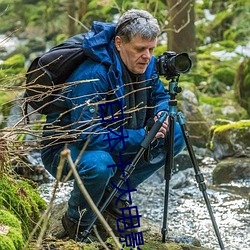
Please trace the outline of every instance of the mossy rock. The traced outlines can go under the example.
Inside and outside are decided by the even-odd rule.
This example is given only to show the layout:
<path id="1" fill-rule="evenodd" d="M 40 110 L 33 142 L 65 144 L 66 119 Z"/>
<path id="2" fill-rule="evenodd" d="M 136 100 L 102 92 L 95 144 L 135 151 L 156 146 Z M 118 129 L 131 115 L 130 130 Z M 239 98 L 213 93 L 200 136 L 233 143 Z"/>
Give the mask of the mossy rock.
<path id="1" fill-rule="evenodd" d="M 21 224 L 17 217 L 12 214 L 8 211 L 4 209 L 0 209 L 0 249 L 9 250 L 17 250 L 21 249 L 24 243 L 24 241 L 22 233 Z"/>
<path id="2" fill-rule="evenodd" d="M 206 146 L 209 141 L 209 131 L 210 125 L 208 121 L 205 118 L 197 106 L 187 101 L 181 101 L 180 104 L 180 111 L 184 114 L 186 126 L 189 133 L 191 144 L 194 146 L 206 148 Z"/>
<path id="3" fill-rule="evenodd" d="M 24 238 L 27 238 L 29 234 L 33 229 L 35 225 L 39 219 L 41 215 L 41 211 L 45 210 L 46 206 L 46 202 L 41 198 L 37 191 L 28 181 L 24 180 L 18 180 L 6 175 L 2 174 L 0 180 L 0 207 L 4 207 L 18 218 L 21 222 L 22 229 Z"/>
<path id="4" fill-rule="evenodd" d="M 227 86 L 233 86 L 237 69 L 239 65 L 239 61 L 240 57 L 237 55 L 235 55 L 235 58 L 230 60 L 222 60 L 220 53 L 217 55 L 213 52 L 232 52 L 235 48 L 236 44 L 230 41 L 225 41 L 219 42 L 210 43 L 210 44 L 206 46 L 202 46 L 197 48 L 198 58 L 199 63 L 196 68 L 195 68 L 190 72 L 192 75 L 195 83 L 199 88 L 202 93 L 207 93 L 211 95 L 219 95 L 227 90 Z"/>
<path id="5" fill-rule="evenodd" d="M 6 84 L 8 86 L 12 85 L 13 86 L 17 86 L 21 85 L 24 81 L 25 75 L 25 63 L 26 59 L 24 55 L 22 54 L 16 54 L 7 59 L 1 64 L 0 79 L 0 83 L 1 85 L 5 85 Z"/>
<path id="6" fill-rule="evenodd" d="M 236 79 L 234 84 L 235 88 L 235 95 L 237 99 L 241 106 L 247 110 L 249 117 L 250 115 L 250 104 L 249 100 L 250 92 L 250 59 L 248 58 L 246 58 L 241 64 L 238 69 Z"/>
<path id="7" fill-rule="evenodd" d="M 211 137 L 209 147 L 214 153 L 214 157 L 219 160 L 227 157 L 234 156 L 244 155 L 245 156 L 249 156 L 249 152 L 247 151 L 250 146 L 250 120 L 243 120 L 236 122 L 231 122 L 227 124 L 223 125 L 215 125 L 211 127 L 210 134 Z"/>
<path id="8" fill-rule="evenodd" d="M 213 123 L 217 121 L 215 120 L 221 119 L 225 119 L 225 118 L 231 121 L 237 121 L 245 119 L 248 119 L 249 117 L 246 110 L 239 105 L 235 100 L 233 96 L 232 97 L 233 94 L 228 91 L 225 92 L 225 93 L 219 96 L 212 96 L 205 94 L 200 94 L 199 97 L 199 101 L 200 105 L 199 107 L 202 111 L 205 117 Z"/>
<path id="9" fill-rule="evenodd" d="M 22 54 L 16 54 L 4 61 L 4 62 L 2 65 L 2 67 L 3 71 L 4 69 L 8 69 L 12 67 L 20 68 L 24 67 L 25 61 L 25 56 Z"/>
<path id="10" fill-rule="evenodd" d="M 228 67 L 222 67 L 217 69 L 216 69 L 213 74 L 213 78 L 224 84 L 228 86 L 232 86 L 234 83 L 235 74 L 235 70 Z"/>

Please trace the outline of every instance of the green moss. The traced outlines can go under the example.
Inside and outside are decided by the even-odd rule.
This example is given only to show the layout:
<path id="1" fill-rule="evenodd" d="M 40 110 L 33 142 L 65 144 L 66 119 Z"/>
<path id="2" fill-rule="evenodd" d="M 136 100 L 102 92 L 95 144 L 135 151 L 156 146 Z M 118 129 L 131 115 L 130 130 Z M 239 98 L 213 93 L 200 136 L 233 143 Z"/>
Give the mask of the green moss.
<path id="1" fill-rule="evenodd" d="M 21 231 L 16 231 L 16 229 L 12 228 L 11 228 L 7 236 L 11 239 L 14 245 L 17 250 L 22 248 L 22 247 L 24 244 L 23 236 L 22 235 L 22 231 L 20 230 Z"/>
<path id="2" fill-rule="evenodd" d="M 89 250 L 98 250 L 99 248 L 93 244 L 89 245 L 84 246 L 84 249 Z"/>
<path id="3" fill-rule="evenodd" d="M 3 71 L 4 69 L 8 69 L 12 67 L 13 69 L 13 67 L 18 68 L 23 68 L 25 63 L 25 58 L 23 54 L 18 54 L 14 55 L 3 62 L 2 67 Z"/>
<path id="4" fill-rule="evenodd" d="M 165 52 L 166 52 L 167 48 L 166 45 L 160 45 L 156 47 L 154 51 L 154 55 L 157 57 Z"/>
<path id="5" fill-rule="evenodd" d="M 246 144 L 250 139 L 250 135 L 249 133 L 245 133 L 246 130 L 249 130 L 250 126 L 250 120 L 241 120 L 243 121 L 233 122 L 223 125 L 215 125 L 211 127 L 210 132 L 210 141 L 209 146 L 212 151 L 214 148 L 213 141 L 214 143 L 215 137 L 222 143 L 224 143 L 228 145 L 228 147 L 231 147 L 233 152 L 233 149 L 234 145 L 229 141 L 225 140 L 230 140 L 230 136 L 224 136 L 234 130 L 235 138 L 240 142 L 245 142 L 246 140 Z"/>
<path id="6" fill-rule="evenodd" d="M 200 95 L 199 100 L 201 104 L 204 103 L 209 104 L 215 107 L 221 107 L 224 102 L 224 101 L 223 97 L 219 96 L 218 97 L 214 97 L 207 95 Z"/>
<path id="7" fill-rule="evenodd" d="M 233 13 L 228 11 L 227 9 L 224 11 L 223 11 L 216 13 L 215 19 L 210 23 L 210 27 L 211 37 L 214 38 L 216 37 L 216 40 L 223 40 L 224 34 L 224 33 L 227 29 L 228 28 L 228 24 L 232 22 L 233 17 Z"/>
<path id="8" fill-rule="evenodd" d="M 56 45 L 57 45 L 64 42 L 67 38 L 68 39 L 67 35 L 65 34 L 60 34 L 56 36 L 55 41 Z"/>
<path id="9" fill-rule="evenodd" d="M 18 86 L 22 85 L 25 80 L 25 71 L 26 73 L 25 66 L 25 56 L 22 54 L 16 54 L 6 60 L 1 64 L 0 83 L 2 85 L 14 86 Z"/>
<path id="10" fill-rule="evenodd" d="M 21 249 L 24 243 L 23 237 L 22 234 L 21 224 L 19 220 L 12 214 L 9 211 L 2 209 L 0 211 L 0 222 L 2 225 L 10 227 L 8 230 L 8 232 L 5 236 L 4 234 L 5 237 L 0 237 L 0 249 Z M 4 236 L 2 235 L 0 235 L 0 236 Z M 7 243 L 7 247 L 6 245 Z"/>
<path id="11" fill-rule="evenodd" d="M 213 74 L 214 79 L 216 79 L 221 82 L 229 86 L 232 86 L 234 82 L 235 74 L 235 70 L 233 69 L 231 69 L 227 67 L 223 67 L 219 68 L 214 71 L 214 76 Z"/>
<path id="12" fill-rule="evenodd" d="M 230 123 L 225 125 L 221 125 L 215 126 L 214 133 L 218 133 L 227 131 L 233 129 L 241 130 L 242 129 L 249 128 L 250 126 L 250 121 L 238 121 L 240 122 Z"/>
<path id="13" fill-rule="evenodd" d="M 16 250 L 15 246 L 12 240 L 6 235 L 1 235 L 0 233 L 0 249 L 7 250 Z"/>
<path id="14" fill-rule="evenodd" d="M 242 107 L 240 105 L 237 101 L 233 92 L 229 90 L 224 93 L 220 95 L 215 95 L 211 96 L 206 93 L 199 93 L 198 97 L 199 99 L 199 105 L 206 104 L 213 106 L 212 113 L 208 114 L 207 118 L 213 121 L 220 118 L 223 119 L 227 119 L 233 121 L 237 121 L 242 120 L 250 118 L 249 117 L 246 110 Z M 227 109 L 223 109 L 228 106 L 233 108 L 232 109 L 228 109 L 228 111 L 225 115 L 225 111 L 227 111 Z"/>
<path id="15" fill-rule="evenodd" d="M 16 230 L 21 230 L 21 225 L 20 221 L 15 217 L 17 216 L 15 216 L 6 210 L 2 209 L 0 209 L 0 221 L 4 224 L 11 227 L 18 229 Z"/>
<path id="16" fill-rule="evenodd" d="M 222 40 L 224 41 L 220 41 L 218 44 L 223 47 L 226 51 L 230 52 L 234 51 L 237 45 L 234 40 Z"/>
<path id="17" fill-rule="evenodd" d="M 16 216 L 21 222 L 23 232 L 25 239 L 33 229 L 35 224 L 39 220 L 41 213 L 40 215 L 41 210 L 45 210 L 46 205 L 45 201 L 41 198 L 37 191 L 28 183 L 22 180 L 15 180 L 7 176 L 3 176 L 5 177 L 0 179 L 0 206 L 3 206 Z"/>
<path id="18" fill-rule="evenodd" d="M 16 93 L 15 93 L 11 91 L 0 91 L 0 107 L 2 111 L 3 109 L 3 105 L 15 99 L 16 97 Z M 10 104 L 7 105 L 11 106 Z"/>

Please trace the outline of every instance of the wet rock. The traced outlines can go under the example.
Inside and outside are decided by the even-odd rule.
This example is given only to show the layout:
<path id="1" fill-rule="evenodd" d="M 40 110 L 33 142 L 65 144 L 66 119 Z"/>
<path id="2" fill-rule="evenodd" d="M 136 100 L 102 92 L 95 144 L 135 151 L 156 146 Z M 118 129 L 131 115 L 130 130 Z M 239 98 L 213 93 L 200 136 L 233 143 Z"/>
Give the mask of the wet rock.
<path id="1" fill-rule="evenodd" d="M 170 186 L 172 189 L 176 189 L 185 187 L 190 185 L 190 180 L 192 175 L 193 177 L 193 169 L 190 168 L 179 172 L 173 175 L 171 179 Z"/>
<path id="2" fill-rule="evenodd" d="M 209 147 L 213 152 L 215 159 L 220 160 L 227 157 L 239 156 L 245 156 L 250 157 L 250 120 L 243 120 L 236 122 L 229 122 L 223 125 L 217 124 L 211 128 L 211 138 Z"/>
<path id="3" fill-rule="evenodd" d="M 248 179 L 250 178 L 250 158 L 242 158 L 244 157 L 238 158 L 231 158 L 231 157 L 223 160 L 219 162 L 213 172 L 213 183 L 216 184 L 227 183 L 233 180 Z"/>
<path id="4" fill-rule="evenodd" d="M 190 139 L 191 142 L 194 146 L 206 148 L 206 144 L 208 143 L 209 137 L 209 129 L 210 125 L 208 121 L 205 118 L 197 106 L 187 101 L 181 101 L 180 110 L 183 114 L 185 118 L 185 122 Z"/>

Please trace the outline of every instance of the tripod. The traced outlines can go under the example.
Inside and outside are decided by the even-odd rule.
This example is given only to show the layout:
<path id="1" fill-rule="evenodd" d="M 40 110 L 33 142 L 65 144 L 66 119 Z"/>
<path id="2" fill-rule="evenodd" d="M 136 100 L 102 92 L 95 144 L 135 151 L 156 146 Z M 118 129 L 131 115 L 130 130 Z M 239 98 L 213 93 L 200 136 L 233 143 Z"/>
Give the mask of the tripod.
<path id="1" fill-rule="evenodd" d="M 162 242 L 165 243 L 166 241 L 166 235 L 168 231 L 167 226 L 168 205 L 169 191 L 169 185 L 172 173 L 173 166 L 174 162 L 174 125 L 176 117 L 177 117 L 179 123 L 182 131 L 188 152 L 195 171 L 195 177 L 198 184 L 199 188 L 203 195 L 213 226 L 218 242 L 220 246 L 221 250 L 225 250 L 215 218 L 208 197 L 206 190 L 206 186 L 203 175 L 200 170 L 189 138 L 189 134 L 187 130 L 184 118 L 182 113 L 180 112 L 177 113 L 177 100 L 175 99 L 176 95 L 182 91 L 181 87 L 178 86 L 178 81 L 179 77 L 178 76 L 176 80 L 172 79 L 169 84 L 169 92 L 170 96 L 169 105 L 169 112 L 168 116 L 169 122 L 169 130 L 168 134 L 166 138 L 166 143 L 167 149 L 165 165 L 165 192 L 164 211 L 162 233 Z"/>
<path id="2" fill-rule="evenodd" d="M 118 192 L 118 188 L 122 187 L 123 183 L 128 179 L 134 170 L 138 162 L 148 148 L 155 137 L 156 134 L 161 127 L 163 123 L 167 117 L 167 113 L 166 112 L 162 112 L 159 118 L 155 123 L 148 134 L 147 135 L 140 145 L 141 147 L 137 154 L 135 156 L 131 164 L 126 166 L 124 170 L 125 174 L 120 176 L 120 180 L 117 185 L 116 183 L 117 189 L 115 187 L 108 197 L 99 210 L 101 213 L 105 210 L 117 193 Z M 85 240 L 89 234 L 97 219 L 96 215 L 86 230 L 85 230 L 82 235 L 84 241 Z"/>
<path id="3" fill-rule="evenodd" d="M 171 178 L 171 174 L 173 166 L 174 160 L 174 128 L 175 118 L 177 117 L 180 124 L 189 154 L 194 167 L 196 180 L 199 185 L 199 189 L 201 190 L 206 203 L 207 208 L 209 212 L 210 216 L 221 250 L 225 250 L 213 213 L 206 191 L 206 187 L 203 176 L 199 169 L 197 161 L 191 145 L 185 123 L 184 118 L 180 112 L 178 114 L 176 111 L 177 102 L 175 98 L 177 94 L 181 92 L 181 89 L 178 85 L 178 77 L 177 80 L 172 79 L 169 84 L 169 91 L 170 95 L 169 106 L 169 113 L 165 112 L 162 112 L 159 118 L 155 123 L 141 144 L 141 148 L 140 149 L 134 158 L 131 164 L 126 166 L 124 170 L 125 174 L 120 176 L 120 180 L 117 185 L 117 190 L 115 187 L 108 197 L 99 210 L 101 213 L 105 210 L 117 193 L 119 189 L 123 184 L 130 176 L 134 170 L 138 162 L 153 140 L 155 136 L 161 127 L 168 115 L 169 117 L 169 131 L 166 139 L 168 152 L 166 153 L 165 172 L 165 178 L 166 182 L 165 189 L 165 194 L 164 213 L 163 218 L 162 237 L 162 241 L 164 244 L 166 240 L 167 228 L 168 201 L 169 189 L 169 182 Z M 82 234 L 82 240 L 86 239 L 92 229 L 97 219 L 96 215 L 86 230 Z"/>

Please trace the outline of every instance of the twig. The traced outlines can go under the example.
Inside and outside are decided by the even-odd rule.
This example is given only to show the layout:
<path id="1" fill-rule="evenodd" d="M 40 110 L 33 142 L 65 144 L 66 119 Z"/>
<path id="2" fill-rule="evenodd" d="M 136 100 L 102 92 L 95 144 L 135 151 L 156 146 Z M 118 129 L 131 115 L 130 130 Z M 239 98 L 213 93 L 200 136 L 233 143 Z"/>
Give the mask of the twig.
<path id="1" fill-rule="evenodd" d="M 96 206 L 85 187 L 76 169 L 73 161 L 71 157 L 71 154 L 69 149 L 64 149 L 61 153 L 61 158 L 66 158 L 73 173 L 74 178 L 77 183 L 80 190 L 84 196 L 90 207 L 95 213 L 107 232 L 113 239 L 116 245 L 118 250 L 122 249 L 122 247 L 114 234 L 111 228 L 106 221 Z"/>
<path id="2" fill-rule="evenodd" d="M 87 30 L 85 31 L 89 31 L 89 28 L 87 27 L 81 22 L 72 16 L 68 14 L 68 17 L 73 20 L 77 23 L 81 25 L 79 26 L 81 26 L 85 29 Z"/>
<path id="3" fill-rule="evenodd" d="M 29 236 L 29 237 L 23 249 L 24 250 L 28 248 L 30 242 L 38 229 L 43 222 L 43 224 L 36 244 L 38 248 L 39 247 L 41 246 L 42 240 L 46 230 L 49 219 L 51 215 L 51 212 L 54 200 L 55 200 L 55 196 L 57 188 L 58 188 L 59 182 L 62 172 L 63 167 L 66 159 L 62 157 L 61 156 L 57 171 L 56 180 L 52 195 L 48 206 L 46 210 L 42 216 Z"/>
<path id="4" fill-rule="evenodd" d="M 96 227 L 96 225 L 94 225 L 93 228 L 95 234 L 103 247 L 107 250 L 109 250 L 109 249 L 105 243 L 100 236 Z"/>

